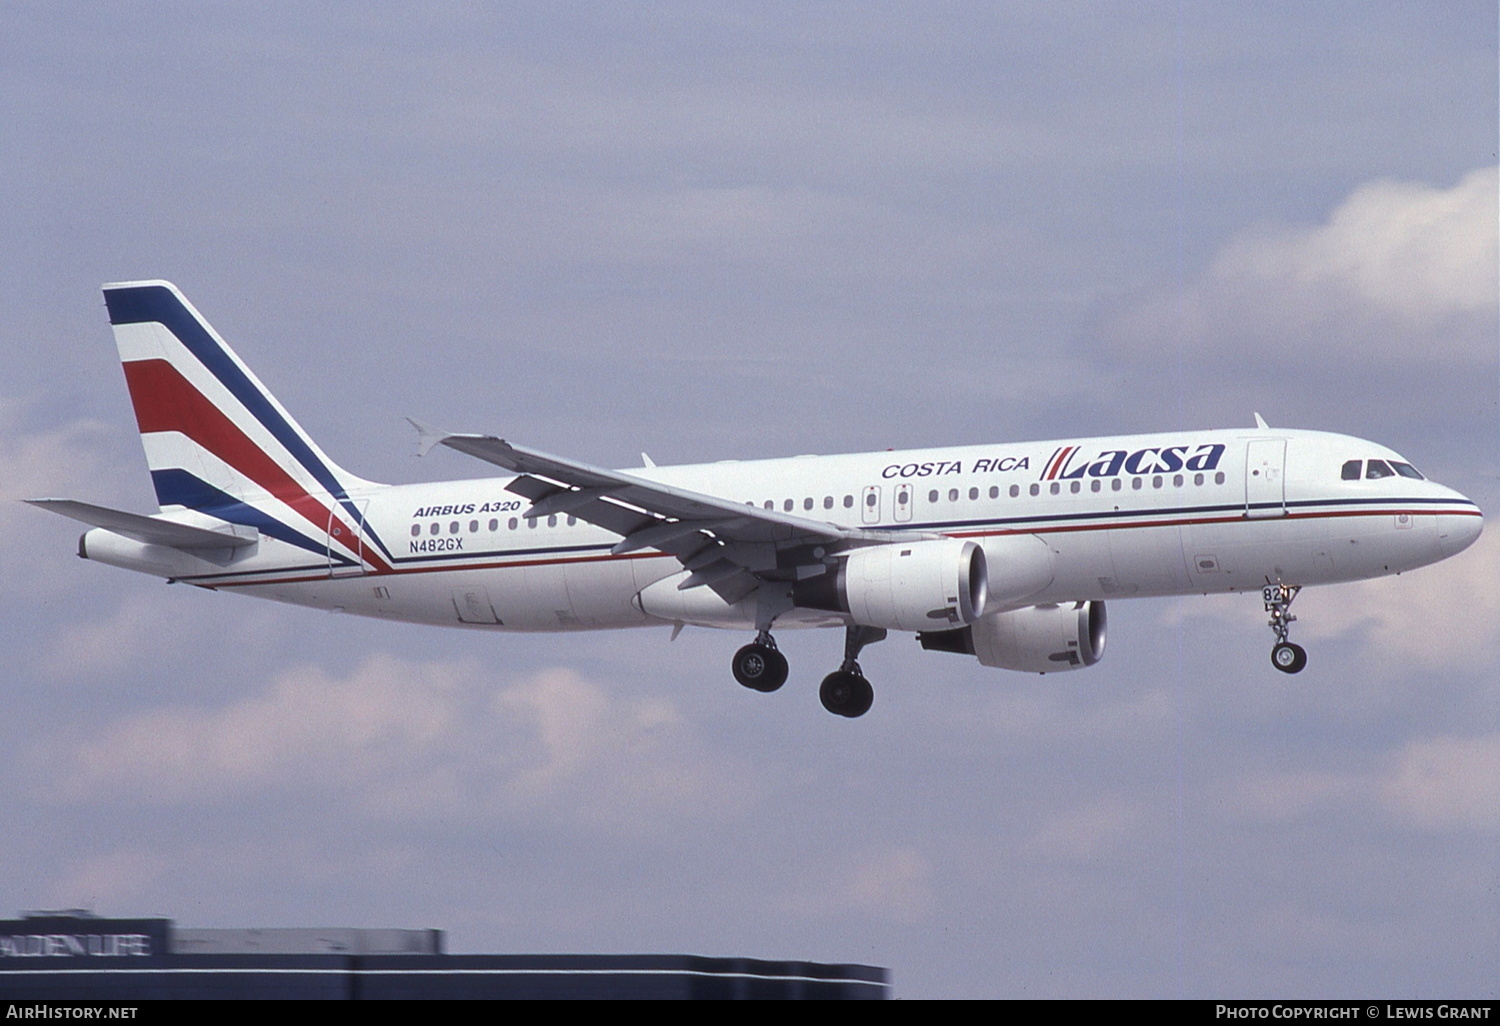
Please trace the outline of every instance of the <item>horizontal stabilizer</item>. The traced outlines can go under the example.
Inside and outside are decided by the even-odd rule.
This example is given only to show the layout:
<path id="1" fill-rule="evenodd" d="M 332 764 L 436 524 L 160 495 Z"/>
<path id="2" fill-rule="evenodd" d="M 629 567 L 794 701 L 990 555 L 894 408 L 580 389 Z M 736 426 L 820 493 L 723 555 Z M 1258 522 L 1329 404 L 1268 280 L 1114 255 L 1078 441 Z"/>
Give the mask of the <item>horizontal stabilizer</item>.
<path id="1" fill-rule="evenodd" d="M 147 544 L 156 544 L 184 550 L 237 548 L 252 545 L 259 539 L 257 528 L 228 524 L 219 529 L 202 528 L 144 515 L 115 510 L 78 501 L 62 499 L 31 499 L 27 503 Z"/>

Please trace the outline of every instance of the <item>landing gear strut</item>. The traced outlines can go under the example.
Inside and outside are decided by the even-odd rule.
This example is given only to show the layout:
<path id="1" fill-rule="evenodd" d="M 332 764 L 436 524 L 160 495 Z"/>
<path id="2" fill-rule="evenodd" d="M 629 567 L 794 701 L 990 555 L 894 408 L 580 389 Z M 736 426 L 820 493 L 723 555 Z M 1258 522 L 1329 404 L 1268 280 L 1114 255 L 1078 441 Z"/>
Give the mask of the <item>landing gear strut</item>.
<path id="1" fill-rule="evenodd" d="M 1300 586 L 1288 586 L 1279 582 L 1267 585 L 1263 590 L 1263 598 L 1266 612 L 1270 615 L 1269 625 L 1278 639 L 1271 652 L 1271 664 L 1279 671 L 1290 674 L 1299 673 L 1307 664 L 1307 654 L 1301 646 L 1288 641 L 1290 623 L 1297 619 L 1289 613 L 1290 605 L 1300 591 Z"/>
<path id="2" fill-rule="evenodd" d="M 873 688 L 864 676 L 856 658 L 864 647 L 884 639 L 888 632 L 882 628 L 851 626 L 846 629 L 845 657 L 840 669 L 826 676 L 820 687 L 820 699 L 827 711 L 850 718 L 859 717 L 869 710 L 873 702 Z"/>
<path id="3" fill-rule="evenodd" d="M 788 662 L 778 649 L 769 631 L 763 630 L 757 634 L 756 641 L 736 651 L 732 661 L 732 671 L 735 678 L 741 685 L 757 691 L 769 693 L 778 690 L 785 682 L 789 672 Z"/>

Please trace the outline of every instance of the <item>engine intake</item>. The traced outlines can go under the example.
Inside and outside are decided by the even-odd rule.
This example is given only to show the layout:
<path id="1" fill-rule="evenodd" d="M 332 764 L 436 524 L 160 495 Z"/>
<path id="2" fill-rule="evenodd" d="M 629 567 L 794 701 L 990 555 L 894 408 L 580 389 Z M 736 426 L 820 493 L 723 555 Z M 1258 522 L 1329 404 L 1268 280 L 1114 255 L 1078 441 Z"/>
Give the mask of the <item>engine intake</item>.
<path id="1" fill-rule="evenodd" d="M 982 618 L 970 626 L 955 630 L 922 632 L 918 637 L 924 649 L 975 655 L 983 665 L 1027 672 L 1045 673 L 1066 671 L 1093 665 L 1102 658 L 1106 636 L 1106 611 L 1104 602 L 1088 601 L 1057 605 L 1051 604 L 1004 612 Z"/>
<path id="2" fill-rule="evenodd" d="M 912 631 L 922 631 L 973 623 L 983 615 L 988 595 L 988 581 L 984 550 L 974 542 L 958 539 L 938 539 L 926 541 L 886 544 L 857 549 L 840 559 L 836 568 L 818 577 L 796 583 L 792 600 L 801 607 L 847 613 L 857 625 Z"/>

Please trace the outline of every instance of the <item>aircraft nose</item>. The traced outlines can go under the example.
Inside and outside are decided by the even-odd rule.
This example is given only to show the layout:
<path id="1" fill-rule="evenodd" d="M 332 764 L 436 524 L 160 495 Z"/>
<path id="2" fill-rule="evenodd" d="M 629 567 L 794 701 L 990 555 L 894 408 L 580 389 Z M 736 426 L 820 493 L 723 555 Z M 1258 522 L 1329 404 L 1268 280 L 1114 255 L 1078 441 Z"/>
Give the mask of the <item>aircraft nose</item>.
<path id="1" fill-rule="evenodd" d="M 1476 505 L 1471 513 L 1443 513 L 1438 516 L 1438 538 L 1439 546 L 1445 558 L 1450 557 L 1467 548 L 1477 540 L 1483 529 L 1483 517 Z"/>

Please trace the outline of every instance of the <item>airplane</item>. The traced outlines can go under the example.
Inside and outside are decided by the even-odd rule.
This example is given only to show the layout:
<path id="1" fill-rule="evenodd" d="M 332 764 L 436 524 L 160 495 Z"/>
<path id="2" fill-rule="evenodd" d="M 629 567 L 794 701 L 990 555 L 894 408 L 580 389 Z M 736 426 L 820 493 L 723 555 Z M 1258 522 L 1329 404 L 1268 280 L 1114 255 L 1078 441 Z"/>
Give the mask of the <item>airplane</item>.
<path id="1" fill-rule="evenodd" d="M 984 666 L 1044 674 L 1095 665 L 1104 653 L 1108 599 L 1260 591 L 1273 633 L 1272 665 L 1286 674 L 1304 669 L 1307 652 L 1289 640 L 1292 603 L 1301 588 L 1400 573 L 1453 556 L 1476 541 L 1484 521 L 1475 502 L 1426 478 L 1398 453 L 1370 441 L 1321 431 L 1273 429 L 1256 413 L 1256 427 L 702 464 L 611 470 L 532 449 L 492 435 L 446 432 L 415 420 L 422 455 L 441 445 L 502 468 L 504 477 L 398 485 L 364 481 L 331 461 L 175 286 L 162 280 L 104 284 L 103 291 L 160 509 L 147 516 L 62 498 L 27 501 L 90 526 L 78 541 L 80 557 L 196 586 L 392 620 L 499 631 L 568 631 L 688 625 L 756 632 L 731 660 L 732 675 L 748 689 L 773 693 L 790 674 L 772 629 L 843 627 L 844 661 L 820 685 L 820 700 L 831 713 L 855 718 L 870 710 L 874 692 L 857 658 L 891 631 L 913 633 L 924 649 L 973 656 Z"/>

